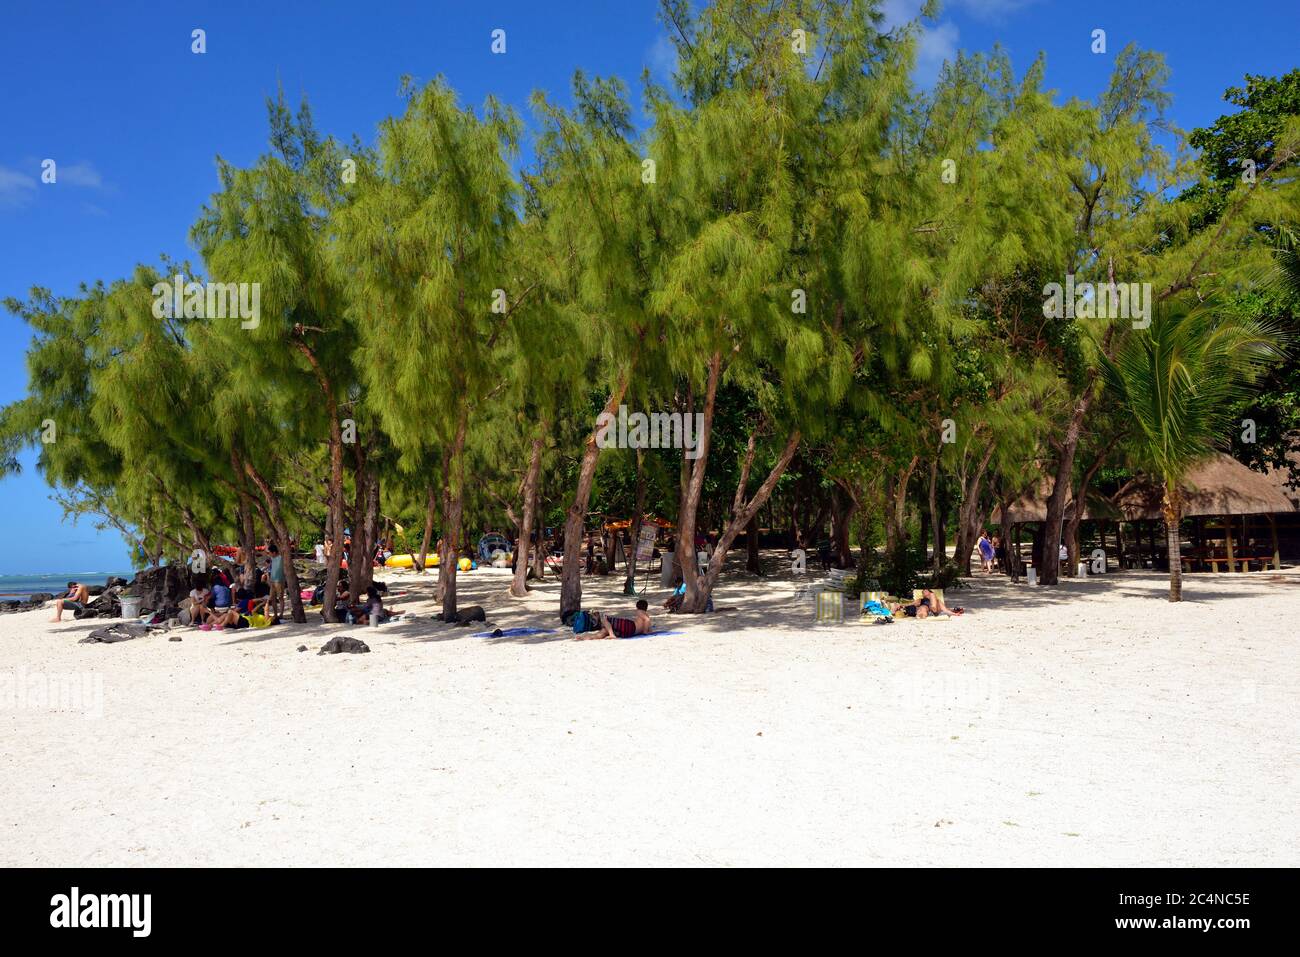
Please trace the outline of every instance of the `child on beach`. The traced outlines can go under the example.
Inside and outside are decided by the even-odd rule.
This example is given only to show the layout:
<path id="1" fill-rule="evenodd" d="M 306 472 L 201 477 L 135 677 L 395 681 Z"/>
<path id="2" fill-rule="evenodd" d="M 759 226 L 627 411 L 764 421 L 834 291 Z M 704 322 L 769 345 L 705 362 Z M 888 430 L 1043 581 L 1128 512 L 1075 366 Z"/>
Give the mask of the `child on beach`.
<path id="1" fill-rule="evenodd" d="M 208 580 L 206 576 L 200 575 L 195 577 L 195 585 L 181 605 L 180 612 L 180 620 L 185 624 L 200 625 L 204 623 L 209 612 L 208 603 L 211 593 L 208 587 Z"/>
<path id="2" fill-rule="evenodd" d="M 384 611 L 382 597 L 378 589 L 372 584 L 366 590 L 367 598 L 362 610 L 368 624 L 377 623 L 384 620 Z"/>
<path id="3" fill-rule="evenodd" d="M 271 544 L 268 550 L 271 556 L 269 567 L 270 599 L 268 606 L 270 613 L 277 617 L 284 615 L 285 591 L 285 585 L 284 558 L 279 554 L 278 545 Z"/>

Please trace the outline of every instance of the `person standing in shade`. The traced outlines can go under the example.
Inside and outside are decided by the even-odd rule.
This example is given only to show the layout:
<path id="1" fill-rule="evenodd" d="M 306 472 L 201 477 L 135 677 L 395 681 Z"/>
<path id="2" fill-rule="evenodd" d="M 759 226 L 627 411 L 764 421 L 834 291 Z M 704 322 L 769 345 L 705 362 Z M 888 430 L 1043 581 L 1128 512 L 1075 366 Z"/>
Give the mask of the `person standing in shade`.
<path id="1" fill-rule="evenodd" d="M 269 571 L 270 593 L 270 599 L 268 606 L 273 617 L 282 617 L 284 613 L 285 587 L 284 558 L 279 554 L 278 545 L 270 544 L 269 551 L 271 558 Z"/>
<path id="2" fill-rule="evenodd" d="M 995 550 L 986 530 L 981 533 L 977 543 L 977 547 L 980 555 L 982 569 L 985 575 L 992 574 L 992 566 L 995 555 Z"/>

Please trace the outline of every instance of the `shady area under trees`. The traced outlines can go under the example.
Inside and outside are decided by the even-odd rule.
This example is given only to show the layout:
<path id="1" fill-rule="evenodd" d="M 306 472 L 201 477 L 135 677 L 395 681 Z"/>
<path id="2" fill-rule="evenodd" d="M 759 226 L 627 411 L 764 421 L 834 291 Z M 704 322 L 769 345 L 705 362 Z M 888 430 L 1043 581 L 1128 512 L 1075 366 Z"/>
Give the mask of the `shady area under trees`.
<path id="1" fill-rule="evenodd" d="M 356 595 L 374 579 L 373 554 L 388 550 L 438 569 L 443 616 L 456 615 L 456 569 L 488 531 L 513 544 L 516 596 L 534 575 L 560 575 L 560 615 L 581 608 L 583 574 L 617 573 L 649 515 L 685 584 L 682 612 L 703 613 L 741 547 L 749 571 L 764 573 L 759 546 L 806 550 L 812 561 L 906 582 L 959 580 L 988 518 L 1027 495 L 1038 504 L 1038 554 L 1055 555 L 1063 537 L 1077 556 L 1080 525 L 1117 516 L 1071 510 L 1144 475 L 1173 474 L 1224 449 L 1261 470 L 1282 465 L 1294 444 L 1300 403 L 1261 399 L 1295 394 L 1300 200 L 1300 71 L 1227 91 L 1235 111 L 1185 140 L 1164 136 L 1167 69 L 1159 52 L 1124 48 L 1095 100 L 1062 102 L 1044 87 L 1042 60 L 1014 65 L 1004 50 L 958 55 L 929 90 L 913 83 L 919 23 L 880 33 L 871 2 L 777 3 L 663 1 L 660 16 L 679 63 L 670 87 L 644 80 L 645 124 L 637 127 L 625 82 L 577 71 L 568 97 L 534 96 L 527 125 L 515 107 L 494 99 L 469 107 L 444 80 L 403 82 L 404 108 L 373 131 L 320 131 L 307 104 L 270 98 L 268 149 L 245 167 L 218 158 L 218 183 L 191 230 L 201 262 L 140 265 L 131 276 L 93 278 L 71 295 L 40 289 L 5 306 L 31 326 L 28 395 L 0 411 L 0 438 L 10 471 L 22 446 L 39 448 L 39 469 L 69 512 L 116 526 L 134 547 L 137 568 L 177 563 L 232 542 L 251 558 L 261 542 L 303 559 L 332 540 L 321 574 L 327 620 L 341 581 Z M 624 411 L 698 422 L 690 447 L 601 447 L 599 416 Z M 208 316 L 204 293 L 210 283 L 258 284 L 259 316 Z M 1164 478 L 1123 493 L 1116 504 L 1126 521 L 1147 520 Z M 1144 390 L 1141 352 L 1158 331 L 1171 350 L 1149 356 L 1167 389 Z M 1208 406 L 1198 368 L 1229 369 L 1233 389 Z M 293 619 L 306 618 L 299 592 L 317 569 L 287 561 Z M 1180 505 L 1198 540 L 1217 547 L 1192 489 Z M 1047 288 L 1069 282 L 1081 294 L 1061 316 L 1044 309 Z M 1145 315 L 1112 315 L 1110 285 L 1130 286 Z M 1245 418 L 1261 424 L 1249 448 L 1235 439 Z M 1043 562 L 1038 581 L 1051 586 L 1061 570 Z M 40 441 L 46 422 L 57 424 L 57 442 Z M 165 306 L 179 276 L 184 302 Z M 1224 500 L 1235 525 L 1245 511 Z"/>

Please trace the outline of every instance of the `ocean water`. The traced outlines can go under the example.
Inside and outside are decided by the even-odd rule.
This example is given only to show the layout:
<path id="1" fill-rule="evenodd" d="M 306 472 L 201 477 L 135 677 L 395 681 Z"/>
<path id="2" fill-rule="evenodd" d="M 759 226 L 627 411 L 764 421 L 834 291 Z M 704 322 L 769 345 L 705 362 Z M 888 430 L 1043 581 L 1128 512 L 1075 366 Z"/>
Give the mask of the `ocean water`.
<path id="1" fill-rule="evenodd" d="M 57 597 L 63 595 L 67 590 L 67 582 L 76 581 L 91 586 L 105 584 L 110 576 L 122 577 L 129 581 L 135 577 L 133 572 L 82 571 L 80 572 L 38 575 L 0 575 L 0 598 L 14 598 L 42 592 L 52 593 Z"/>

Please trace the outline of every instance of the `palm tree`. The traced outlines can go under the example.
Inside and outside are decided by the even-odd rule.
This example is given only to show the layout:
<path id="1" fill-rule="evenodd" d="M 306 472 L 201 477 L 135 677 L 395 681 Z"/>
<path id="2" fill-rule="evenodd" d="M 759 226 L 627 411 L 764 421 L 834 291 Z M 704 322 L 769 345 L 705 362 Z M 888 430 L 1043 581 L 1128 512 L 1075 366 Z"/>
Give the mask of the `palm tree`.
<path id="1" fill-rule="evenodd" d="M 1269 322 L 1214 312 L 1202 307 L 1183 312 L 1171 307 L 1157 309 L 1147 330 L 1131 334 L 1113 361 L 1103 359 L 1106 384 L 1132 419 L 1139 459 L 1164 482 L 1163 514 L 1166 522 L 1170 573 L 1170 601 L 1181 601 L 1182 574 L 1180 553 L 1181 483 L 1189 469 L 1214 451 L 1232 429 L 1231 409 L 1268 365 L 1283 358 L 1283 333 Z"/>

